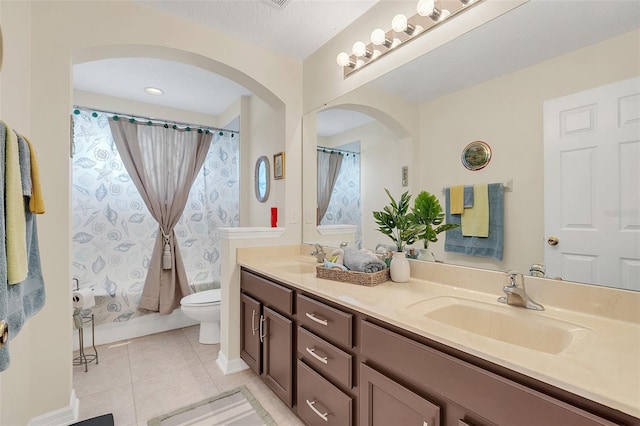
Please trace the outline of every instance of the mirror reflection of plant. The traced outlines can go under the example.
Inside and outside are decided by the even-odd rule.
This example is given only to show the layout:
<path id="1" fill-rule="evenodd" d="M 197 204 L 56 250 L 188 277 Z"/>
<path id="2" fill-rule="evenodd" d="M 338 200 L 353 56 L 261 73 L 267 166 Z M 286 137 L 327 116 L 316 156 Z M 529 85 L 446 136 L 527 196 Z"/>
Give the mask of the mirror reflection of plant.
<path id="1" fill-rule="evenodd" d="M 437 234 L 459 227 L 459 224 L 444 224 L 445 214 L 437 198 L 432 194 L 426 191 L 423 191 L 419 193 L 414 202 L 411 213 L 407 215 L 409 221 L 415 225 L 424 226 L 418 236 L 418 240 L 422 240 L 425 248 L 427 250 L 429 242 L 438 242 Z"/>
<path id="2" fill-rule="evenodd" d="M 394 243 L 399 252 L 404 251 L 405 245 L 410 245 L 414 243 L 425 230 L 425 226 L 414 221 L 410 220 L 410 215 L 409 210 L 411 197 L 408 192 L 403 193 L 398 202 L 393 198 L 388 189 L 384 189 L 391 201 L 382 211 L 374 211 L 373 214 L 376 224 L 379 226 L 378 230 L 389 237 Z"/>

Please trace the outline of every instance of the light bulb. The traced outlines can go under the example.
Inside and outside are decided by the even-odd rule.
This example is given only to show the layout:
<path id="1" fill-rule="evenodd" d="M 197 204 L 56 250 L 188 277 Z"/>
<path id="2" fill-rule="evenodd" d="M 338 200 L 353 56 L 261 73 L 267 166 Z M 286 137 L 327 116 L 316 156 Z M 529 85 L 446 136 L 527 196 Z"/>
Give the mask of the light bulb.
<path id="1" fill-rule="evenodd" d="M 402 14 L 397 14 L 392 20 L 392 29 L 396 32 L 402 32 L 406 30 L 407 28 L 408 21 L 406 16 Z"/>
<path id="2" fill-rule="evenodd" d="M 385 32 L 381 29 L 375 29 L 371 34 L 371 42 L 375 45 L 379 46 L 385 44 L 386 41 L 386 37 Z"/>
<path id="3" fill-rule="evenodd" d="M 367 54 L 367 49 L 365 44 L 363 42 L 359 41 L 353 44 L 352 50 L 353 54 L 357 57 L 360 57 L 365 56 L 366 52 Z"/>
<path id="4" fill-rule="evenodd" d="M 351 62 L 350 58 L 348 54 L 344 52 L 340 52 L 337 56 L 336 60 L 339 66 L 347 66 L 351 64 Z"/>
<path id="5" fill-rule="evenodd" d="M 422 16 L 430 16 L 433 12 L 435 7 L 435 3 L 434 0 L 420 0 L 417 5 L 417 13 Z"/>

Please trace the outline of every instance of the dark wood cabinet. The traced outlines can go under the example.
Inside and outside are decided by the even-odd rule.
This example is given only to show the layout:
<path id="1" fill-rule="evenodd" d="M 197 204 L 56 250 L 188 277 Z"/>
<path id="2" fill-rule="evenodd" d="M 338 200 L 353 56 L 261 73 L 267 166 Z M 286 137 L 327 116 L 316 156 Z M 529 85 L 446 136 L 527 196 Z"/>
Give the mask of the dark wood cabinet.
<path id="1" fill-rule="evenodd" d="M 364 364 L 360 364 L 360 395 L 359 400 L 361 425 L 371 426 L 382 425 L 394 425 L 440 426 L 440 407 L 404 387 Z"/>
<path id="2" fill-rule="evenodd" d="M 379 425 L 464 426 L 540 425 L 549 426 L 640 426 L 640 420 L 636 418 L 519 373 L 379 320 L 339 304 L 273 281 L 243 269 L 241 275 L 241 357 L 265 382 L 307 425 L 375 426 Z"/>
<path id="3" fill-rule="evenodd" d="M 241 272 L 241 357 L 289 407 L 293 407 L 294 383 L 294 367 L 293 363 L 294 343 L 294 332 L 293 321 L 285 315 L 293 313 L 293 291 L 287 288 L 245 271 Z M 276 309 L 280 309 L 281 313 L 277 313 Z"/>
<path id="4" fill-rule="evenodd" d="M 260 322 L 262 318 L 261 313 L 262 306 L 258 301 L 245 294 L 241 294 L 241 357 L 247 364 L 252 369 L 259 375 L 263 372 L 261 363 L 262 357 L 262 345 L 260 337 Z"/>
<path id="5" fill-rule="evenodd" d="M 264 344 L 263 349 L 264 353 L 263 376 L 265 383 L 284 401 L 291 407 L 293 403 L 293 322 L 289 319 L 277 313 L 269 308 L 265 307 L 263 313 L 263 338 Z"/>

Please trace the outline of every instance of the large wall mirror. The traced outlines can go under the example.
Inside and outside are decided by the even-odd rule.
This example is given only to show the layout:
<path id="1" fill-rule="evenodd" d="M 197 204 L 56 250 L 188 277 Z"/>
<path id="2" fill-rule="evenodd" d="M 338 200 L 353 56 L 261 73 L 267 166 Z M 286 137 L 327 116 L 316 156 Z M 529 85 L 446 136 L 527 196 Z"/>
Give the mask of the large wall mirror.
<path id="1" fill-rule="evenodd" d="M 444 205 L 443 188 L 463 184 L 513 182 L 513 190 L 505 193 L 504 254 L 503 261 L 444 252 L 444 234 L 430 247 L 438 260 L 452 264 L 496 270 L 515 269 L 527 274 L 532 264 L 544 263 L 549 251 L 545 215 L 562 216 L 561 205 L 545 202 L 545 193 L 562 184 L 559 180 L 545 182 L 545 130 L 545 102 L 640 76 L 639 48 L 640 6 L 637 2 L 551 2 L 531 1 L 458 38 L 418 59 L 304 116 L 304 162 L 305 172 L 303 186 L 303 241 L 317 241 L 317 176 L 318 152 L 327 149 L 353 151 L 357 155 L 349 161 L 359 166 L 360 235 L 355 239 L 365 248 L 373 248 L 379 243 L 391 243 L 374 227 L 371 212 L 382 208 L 389 202 L 383 188 L 388 188 L 396 196 L 407 190 L 414 196 L 422 190 L 434 193 Z M 571 275 L 571 270 L 547 270 L 548 277 L 636 290 L 640 290 L 640 198 L 627 197 L 625 210 L 609 205 L 607 210 L 624 212 L 625 232 L 634 237 L 626 265 L 592 263 L 590 272 L 582 276 Z M 631 171 L 640 169 L 640 117 L 634 116 L 637 136 L 626 141 L 626 177 L 611 179 L 608 185 L 611 192 L 638 193 L 638 175 Z M 491 162 L 482 170 L 470 171 L 460 163 L 460 154 L 469 143 L 476 140 L 486 141 L 492 148 Z M 366 115 L 365 121 L 349 120 L 355 124 L 326 135 L 326 129 L 343 121 L 354 111 Z M 603 278 L 603 269 L 618 269 L 617 280 Z M 574 190 L 590 196 L 588 185 L 577 182 Z M 625 97 L 639 112 L 640 95 Z M 402 166 L 409 167 L 408 182 L 402 182 Z M 588 255 L 576 254 L 576 260 L 586 260 Z M 380 145 L 373 145 L 371 135 L 376 135 Z M 333 192 L 341 203 L 342 192 Z M 636 179 L 630 190 L 630 179 Z M 620 179 L 627 183 L 618 187 Z"/>

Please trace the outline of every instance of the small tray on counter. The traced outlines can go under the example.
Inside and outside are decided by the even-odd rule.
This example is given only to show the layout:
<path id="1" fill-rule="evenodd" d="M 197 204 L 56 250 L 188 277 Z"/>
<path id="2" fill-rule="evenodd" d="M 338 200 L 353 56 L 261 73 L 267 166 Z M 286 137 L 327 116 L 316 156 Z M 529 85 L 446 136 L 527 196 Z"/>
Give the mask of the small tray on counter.
<path id="1" fill-rule="evenodd" d="M 316 277 L 319 278 L 359 285 L 368 286 L 375 286 L 386 281 L 390 280 L 390 275 L 389 268 L 386 268 L 378 272 L 373 273 L 369 273 L 353 271 L 346 271 L 338 269 L 332 269 L 321 266 L 316 266 Z"/>

